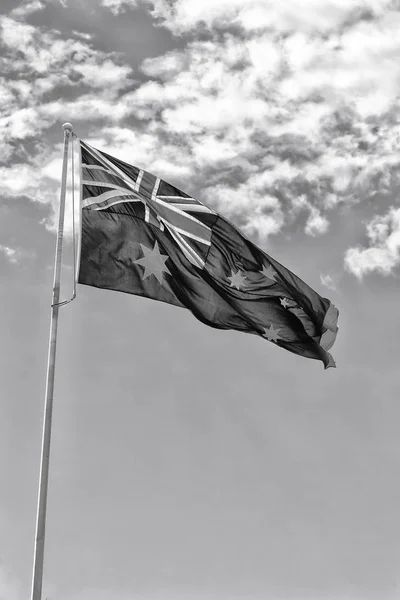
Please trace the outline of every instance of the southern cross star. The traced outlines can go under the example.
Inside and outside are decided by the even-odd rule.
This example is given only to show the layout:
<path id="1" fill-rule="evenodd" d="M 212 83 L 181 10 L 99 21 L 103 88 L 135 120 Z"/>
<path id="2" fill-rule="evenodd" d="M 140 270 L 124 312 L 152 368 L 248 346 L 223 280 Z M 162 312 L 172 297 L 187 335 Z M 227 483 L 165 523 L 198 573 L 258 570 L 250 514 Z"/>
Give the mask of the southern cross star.
<path id="1" fill-rule="evenodd" d="M 266 277 L 271 280 L 276 281 L 275 278 L 276 272 L 272 267 L 271 265 L 267 267 L 264 264 L 260 273 L 261 273 Z"/>
<path id="2" fill-rule="evenodd" d="M 232 269 L 231 272 L 231 276 L 228 277 L 231 281 L 230 287 L 235 287 L 239 290 L 242 285 L 243 287 L 243 282 L 246 278 L 246 277 L 242 275 L 241 271 L 239 269 L 235 274 Z"/>
<path id="3" fill-rule="evenodd" d="M 280 301 L 281 305 L 285 308 L 289 305 L 289 300 L 288 302 L 287 298 L 281 298 Z"/>
<path id="4" fill-rule="evenodd" d="M 144 256 L 143 257 L 132 262 L 142 265 L 144 268 L 144 272 L 142 276 L 143 280 L 151 275 L 155 276 L 160 284 L 162 283 L 163 275 L 164 272 L 170 274 L 170 272 L 165 264 L 169 257 L 160 253 L 157 240 L 155 243 L 153 250 L 140 243 Z"/>
<path id="5" fill-rule="evenodd" d="M 269 341 L 273 341 L 275 342 L 278 340 L 280 328 L 276 329 L 273 328 L 275 327 L 271 324 L 269 328 L 264 328 L 264 332 L 263 337 L 266 337 Z"/>

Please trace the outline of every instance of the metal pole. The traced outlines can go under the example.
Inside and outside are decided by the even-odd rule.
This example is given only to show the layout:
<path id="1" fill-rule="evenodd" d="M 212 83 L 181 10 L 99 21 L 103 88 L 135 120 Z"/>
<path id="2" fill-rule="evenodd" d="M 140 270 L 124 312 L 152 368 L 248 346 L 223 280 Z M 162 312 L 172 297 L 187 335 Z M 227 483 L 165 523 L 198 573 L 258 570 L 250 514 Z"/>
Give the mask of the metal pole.
<path id="1" fill-rule="evenodd" d="M 63 127 L 64 133 L 64 144 L 62 174 L 59 211 L 59 220 L 56 247 L 50 328 L 46 388 L 44 410 L 42 443 L 39 484 L 36 529 L 32 583 L 31 600 L 42 600 L 42 589 L 44 554 L 48 483 L 52 414 L 55 368 L 57 333 L 59 307 L 62 248 L 64 223 L 69 139 L 72 133 L 72 127 L 71 123 L 65 123 Z"/>

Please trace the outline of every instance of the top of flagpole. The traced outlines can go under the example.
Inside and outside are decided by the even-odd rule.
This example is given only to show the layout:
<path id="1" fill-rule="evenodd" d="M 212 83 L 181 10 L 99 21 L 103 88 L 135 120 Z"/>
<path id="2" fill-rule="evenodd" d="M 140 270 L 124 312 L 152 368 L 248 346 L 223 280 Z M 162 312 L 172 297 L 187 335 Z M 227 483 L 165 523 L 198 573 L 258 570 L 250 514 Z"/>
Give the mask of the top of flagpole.
<path id="1" fill-rule="evenodd" d="M 63 132 L 67 131 L 72 132 L 73 128 L 72 124 L 68 122 L 67 122 L 62 125 L 62 129 L 65 131 Z"/>

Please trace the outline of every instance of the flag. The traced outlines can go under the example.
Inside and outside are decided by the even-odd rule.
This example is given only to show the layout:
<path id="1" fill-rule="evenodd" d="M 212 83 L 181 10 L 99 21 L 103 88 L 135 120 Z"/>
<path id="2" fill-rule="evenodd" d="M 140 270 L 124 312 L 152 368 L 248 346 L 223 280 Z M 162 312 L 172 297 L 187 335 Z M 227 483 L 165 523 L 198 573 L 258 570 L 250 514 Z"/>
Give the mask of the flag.
<path id="1" fill-rule="evenodd" d="M 322 297 L 294 274 L 247 239 L 234 225 L 210 208 L 179 189 L 147 171 L 128 164 L 80 140 L 81 158 L 81 197 L 82 232 L 78 283 L 146 297 L 189 309 L 196 318 L 209 326 L 255 334 L 287 350 L 305 357 L 322 360 L 325 368 L 336 365 L 329 352 L 337 333 L 338 309 L 327 299 Z"/>

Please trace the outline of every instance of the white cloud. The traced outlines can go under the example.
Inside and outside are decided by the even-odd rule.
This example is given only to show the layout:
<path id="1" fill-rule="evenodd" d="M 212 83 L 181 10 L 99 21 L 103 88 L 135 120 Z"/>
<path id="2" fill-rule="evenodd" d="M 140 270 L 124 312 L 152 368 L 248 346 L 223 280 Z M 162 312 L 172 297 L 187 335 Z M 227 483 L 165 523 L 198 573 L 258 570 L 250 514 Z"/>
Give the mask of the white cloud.
<path id="1" fill-rule="evenodd" d="M 0 254 L 3 254 L 11 264 L 15 264 L 19 263 L 24 260 L 31 258 L 35 255 L 19 247 L 13 248 L 8 246 L 0 244 Z M 0 587 L 0 599 L 2 599 L 1 592 L 1 584 Z"/>
<path id="2" fill-rule="evenodd" d="M 259 235 L 261 239 L 266 240 L 270 235 L 279 233 L 284 224 L 284 219 L 283 212 L 280 208 L 276 210 L 270 215 L 261 214 L 261 208 L 256 208 L 256 210 L 248 215 L 245 225 L 243 227 L 244 232 L 248 233 L 250 236 Z"/>
<path id="3" fill-rule="evenodd" d="M 88 33 L 75 30 L 73 30 L 72 33 L 74 36 L 78 37 L 87 41 L 91 40 L 93 36 L 91 36 L 93 35 Z"/>
<path id="4" fill-rule="evenodd" d="M 18 76 L 0 79 L 0 94 L 3 110 L 0 120 L 0 134 L 4 141 L 0 158 L 10 159 L 15 140 L 24 141 L 38 135 L 57 121 L 69 120 L 86 128 L 93 125 L 100 147 L 132 163 L 151 169 L 189 191 L 193 190 L 221 212 L 237 220 L 247 231 L 264 236 L 276 233 L 299 216 L 299 198 L 307 196 L 305 234 L 316 236 L 329 229 L 328 212 L 341 203 L 351 204 L 372 196 L 374 192 L 389 193 L 398 179 L 400 126 L 396 124 L 400 93 L 400 13 L 391 9 L 393 0 L 311 0 L 305 4 L 300 0 L 289 0 L 281 4 L 271 0 L 175 0 L 141 0 L 156 20 L 175 34 L 190 33 L 184 48 L 144 61 L 140 70 L 149 79 L 141 84 L 133 81 L 130 66 L 114 54 L 96 50 L 84 33 L 68 38 L 53 30 L 39 29 L 14 19 L 1 18 L 3 54 L 0 64 L 5 74 L 18 72 Z M 22 174 L 30 197 L 36 197 L 47 167 L 38 174 Z M 116 13 L 139 6 L 138 0 L 102 0 L 102 6 Z M 14 171 L 7 173 L 10 188 L 17 186 Z M 47 163 L 52 161 L 54 148 L 49 147 Z M 128 133 L 134 119 L 136 133 Z"/>
<path id="5" fill-rule="evenodd" d="M 259 178 L 255 177 L 245 183 L 240 185 L 234 189 L 227 185 L 217 185 L 204 191 L 203 196 L 204 201 L 211 199 L 213 205 L 222 215 L 240 222 L 241 228 L 250 235 L 259 235 L 262 239 L 266 239 L 269 235 L 279 233 L 285 223 L 285 219 L 283 211 L 279 201 L 274 196 L 270 196 L 263 191 L 263 187 L 260 183 Z"/>
<path id="6" fill-rule="evenodd" d="M 33 1 L 23 2 L 17 7 L 12 10 L 10 14 L 13 18 L 23 18 L 33 13 L 45 8 L 45 3 L 40 0 L 31 0 Z"/>
<path id="7" fill-rule="evenodd" d="M 18 196 L 25 195 L 36 201 L 42 202 L 46 202 L 50 199 L 44 188 L 40 193 L 41 174 L 37 164 L 16 163 L 8 167 L 0 167 L 0 176 L 2 184 L 2 193 L 6 195 L 18 197 Z"/>
<path id="8" fill-rule="evenodd" d="M 0 244 L 0 252 L 6 256 L 11 263 L 16 263 L 17 261 L 17 251 L 13 248 L 3 245 Z"/>
<path id="9" fill-rule="evenodd" d="M 102 119 L 110 121 L 118 121 L 126 116 L 126 111 L 123 103 L 118 104 L 111 91 L 109 96 L 107 93 L 97 95 L 94 93 L 83 94 L 75 100 L 62 101 L 62 100 L 51 101 L 37 109 L 38 117 L 48 126 L 56 122 L 61 123 L 67 121 L 71 121 L 74 126 L 77 121 L 88 123 Z M 76 127 L 79 129 L 79 122 Z"/>
<path id="10" fill-rule="evenodd" d="M 127 8 L 133 8 L 137 6 L 138 2 L 135 0 L 101 0 L 102 6 L 109 9 L 112 13 L 116 15 L 122 12 Z"/>
<path id="11" fill-rule="evenodd" d="M 35 107 L 24 107 L 5 117 L 0 117 L 0 128 L 9 140 L 19 140 L 35 136 L 42 131 L 45 126 L 50 123 L 49 116 L 43 113 Z"/>
<path id="12" fill-rule="evenodd" d="M 369 242 L 368 248 L 358 246 L 349 248 L 345 255 L 345 266 L 347 270 L 355 275 L 361 280 L 365 275 L 375 271 L 384 275 L 390 275 L 400 263 L 400 208 L 392 208 L 384 215 L 375 217 L 367 225 L 367 235 Z"/>
<path id="13" fill-rule="evenodd" d="M 365 23 L 353 21 L 341 36 L 336 31 L 326 36 L 323 28 L 311 37 L 307 31 L 293 32 L 284 38 L 262 31 L 253 33 L 249 38 L 227 32 L 219 40 L 191 41 L 182 52 L 176 51 L 145 61 L 141 70 L 152 79 L 120 99 L 119 110 L 150 122 L 155 143 L 167 136 L 183 142 L 193 165 L 207 173 L 214 171 L 213 180 L 218 181 L 215 170 L 229 170 L 229 164 L 247 163 L 247 177 L 254 177 L 254 171 L 265 178 L 265 192 L 273 196 L 276 186 L 292 204 L 308 184 L 323 191 L 309 201 L 310 217 L 306 224 L 306 234 L 317 235 L 327 231 L 329 225 L 325 210 L 334 208 L 338 202 L 358 202 L 365 196 L 365 189 L 375 181 L 377 174 L 396 170 L 399 133 L 395 126 L 387 127 L 385 135 L 371 135 L 371 112 L 367 114 L 358 107 L 369 102 L 381 119 L 382 110 L 395 110 L 395 92 L 399 86 L 400 67 L 395 57 L 400 50 L 399 20 L 383 12 L 386 3 L 368 3 L 366 7 L 377 15 L 377 20 Z M 227 19 L 230 12 L 242 15 L 240 3 L 198 3 L 194 6 L 186 0 L 181 0 L 170 10 L 161 3 L 155 4 L 159 14 L 164 14 L 168 26 L 175 32 L 176 18 L 188 28 L 204 18 L 210 26 L 221 26 L 220 18 Z M 360 3 L 330 2 L 330 11 L 338 16 L 338 23 L 346 23 Z M 268 10 L 275 10 L 275 34 L 283 33 L 283 12 L 268 5 Z M 359 41 L 365 40 L 365 52 L 357 52 L 357 45 L 352 42 L 352 32 Z M 288 10 L 300 18 L 299 4 L 293 0 Z M 376 101 L 376 88 L 386 100 L 380 103 Z M 255 7 L 257 3 L 244 3 L 245 9 Z M 320 9 L 313 4 L 314 14 Z M 353 64 L 347 55 L 348 49 L 352 57 Z M 177 161 L 182 159 L 177 148 Z"/>
<path id="14" fill-rule="evenodd" d="M 309 214 L 305 226 L 305 232 L 306 234 L 314 237 L 326 233 L 329 228 L 329 221 L 325 216 L 321 214 L 320 210 L 311 204 L 304 194 L 292 199 L 294 211 L 295 214 L 302 210 L 306 210 Z"/>
<path id="15" fill-rule="evenodd" d="M 0 42 L 2 46 L 2 57 L 0 61 L 4 73 L 13 76 L 0 78 L 0 97 L 2 108 L 0 119 L 0 134 L 2 141 L 0 152 L 2 187 L 3 193 L 10 196 L 24 196 L 36 202 L 48 203 L 55 207 L 58 203 L 60 174 L 56 182 L 47 177 L 49 170 L 47 165 L 53 161 L 56 153 L 61 157 L 61 148 L 52 146 L 51 141 L 40 135 L 58 120 L 62 122 L 70 120 L 87 122 L 112 117 L 116 119 L 125 114 L 119 112 L 116 100 L 120 90 L 131 84 L 130 77 L 132 70 L 112 53 L 105 53 L 95 49 L 85 40 L 65 38 L 57 31 L 40 29 L 8 17 L 0 17 Z M 50 99 L 63 87 L 69 87 L 76 95 L 67 101 L 63 95 L 57 100 Z M 71 231 L 71 218 L 66 218 L 66 234 Z M 30 142 L 30 149 L 28 153 L 23 149 L 26 141 Z M 41 141 L 33 144 L 36 152 L 32 153 L 32 143 L 35 139 Z M 47 225 L 54 228 L 54 217 Z M 14 151 L 18 157 L 13 159 Z"/>
<path id="16" fill-rule="evenodd" d="M 327 232 L 329 228 L 329 223 L 328 219 L 324 216 L 314 207 L 311 210 L 311 214 L 307 220 L 305 228 L 305 234 L 313 236 L 321 235 Z"/>
<path id="17" fill-rule="evenodd" d="M 318 32 L 326 33 L 341 28 L 364 13 L 377 17 L 392 6 L 392 0 L 327 0 L 323 3 L 318 0 L 308 0 L 307 4 L 299 0 L 287 0 L 283 4 L 272 0 L 204 0 L 200 2 L 196 0 L 177 0 L 172 3 L 167 0 L 145 0 L 155 17 L 176 33 L 190 32 L 204 25 L 207 29 L 220 28 L 230 28 L 234 25 L 242 27 L 246 32 L 256 32 L 262 29 L 277 29 L 285 33 L 299 31 L 311 34 Z M 103 0 L 103 5 L 109 5 L 114 12 L 131 7 L 136 7 L 138 3 L 134 0 Z"/>
<path id="18" fill-rule="evenodd" d="M 337 291 L 338 289 L 338 277 L 333 275 L 327 274 L 320 274 L 320 280 L 322 285 L 333 291 Z"/>
<path id="19" fill-rule="evenodd" d="M 0 166 L 0 176 L 2 183 L 2 192 L 5 197 L 25 197 L 34 202 L 50 205 L 54 210 L 43 223 L 51 230 L 55 230 L 58 217 L 58 210 L 60 194 L 62 163 L 62 145 L 58 144 L 53 149 L 47 145 L 37 149 L 37 155 L 33 163 L 15 163 L 9 166 Z M 65 217 L 65 235 L 69 236 L 72 231 L 72 216 L 71 161 L 69 157 L 69 171 L 67 193 L 67 205 Z M 78 156 L 75 156 L 75 200 L 77 209 L 79 202 Z"/>
<path id="20" fill-rule="evenodd" d="M 78 119 L 90 120 L 117 114 L 115 99 L 121 90 L 132 84 L 131 76 L 132 70 L 112 53 L 108 54 L 93 48 L 87 41 L 70 38 L 63 38 L 59 32 L 50 30 L 43 30 L 8 17 L 0 17 L 0 42 L 2 46 L 2 56 L 0 64 L 4 73 L 14 74 L 14 77 L 0 78 L 0 97 L 2 101 L 2 114 L 0 118 L 0 134 L 5 143 L 18 139 L 22 140 L 37 135 L 52 124 L 57 117 L 68 109 Z M 64 87 L 70 87 L 78 96 L 77 101 L 72 100 L 66 102 L 63 96 L 59 101 L 49 100 L 50 94 Z"/>
<path id="21" fill-rule="evenodd" d="M 129 77 L 131 73 L 131 68 L 126 65 L 118 65 L 110 59 L 106 59 L 99 64 L 98 58 L 92 55 L 91 59 L 74 67 L 74 71 L 82 76 L 82 83 L 94 88 L 105 89 L 111 87 L 114 93 L 126 87 L 132 83 Z"/>
<path id="22" fill-rule="evenodd" d="M 144 60 L 141 66 L 141 70 L 149 77 L 164 79 L 171 79 L 171 77 L 176 76 L 182 69 L 185 65 L 186 61 L 185 56 L 182 52 L 176 51 L 171 51 L 164 55 L 154 58 L 148 58 Z"/>

